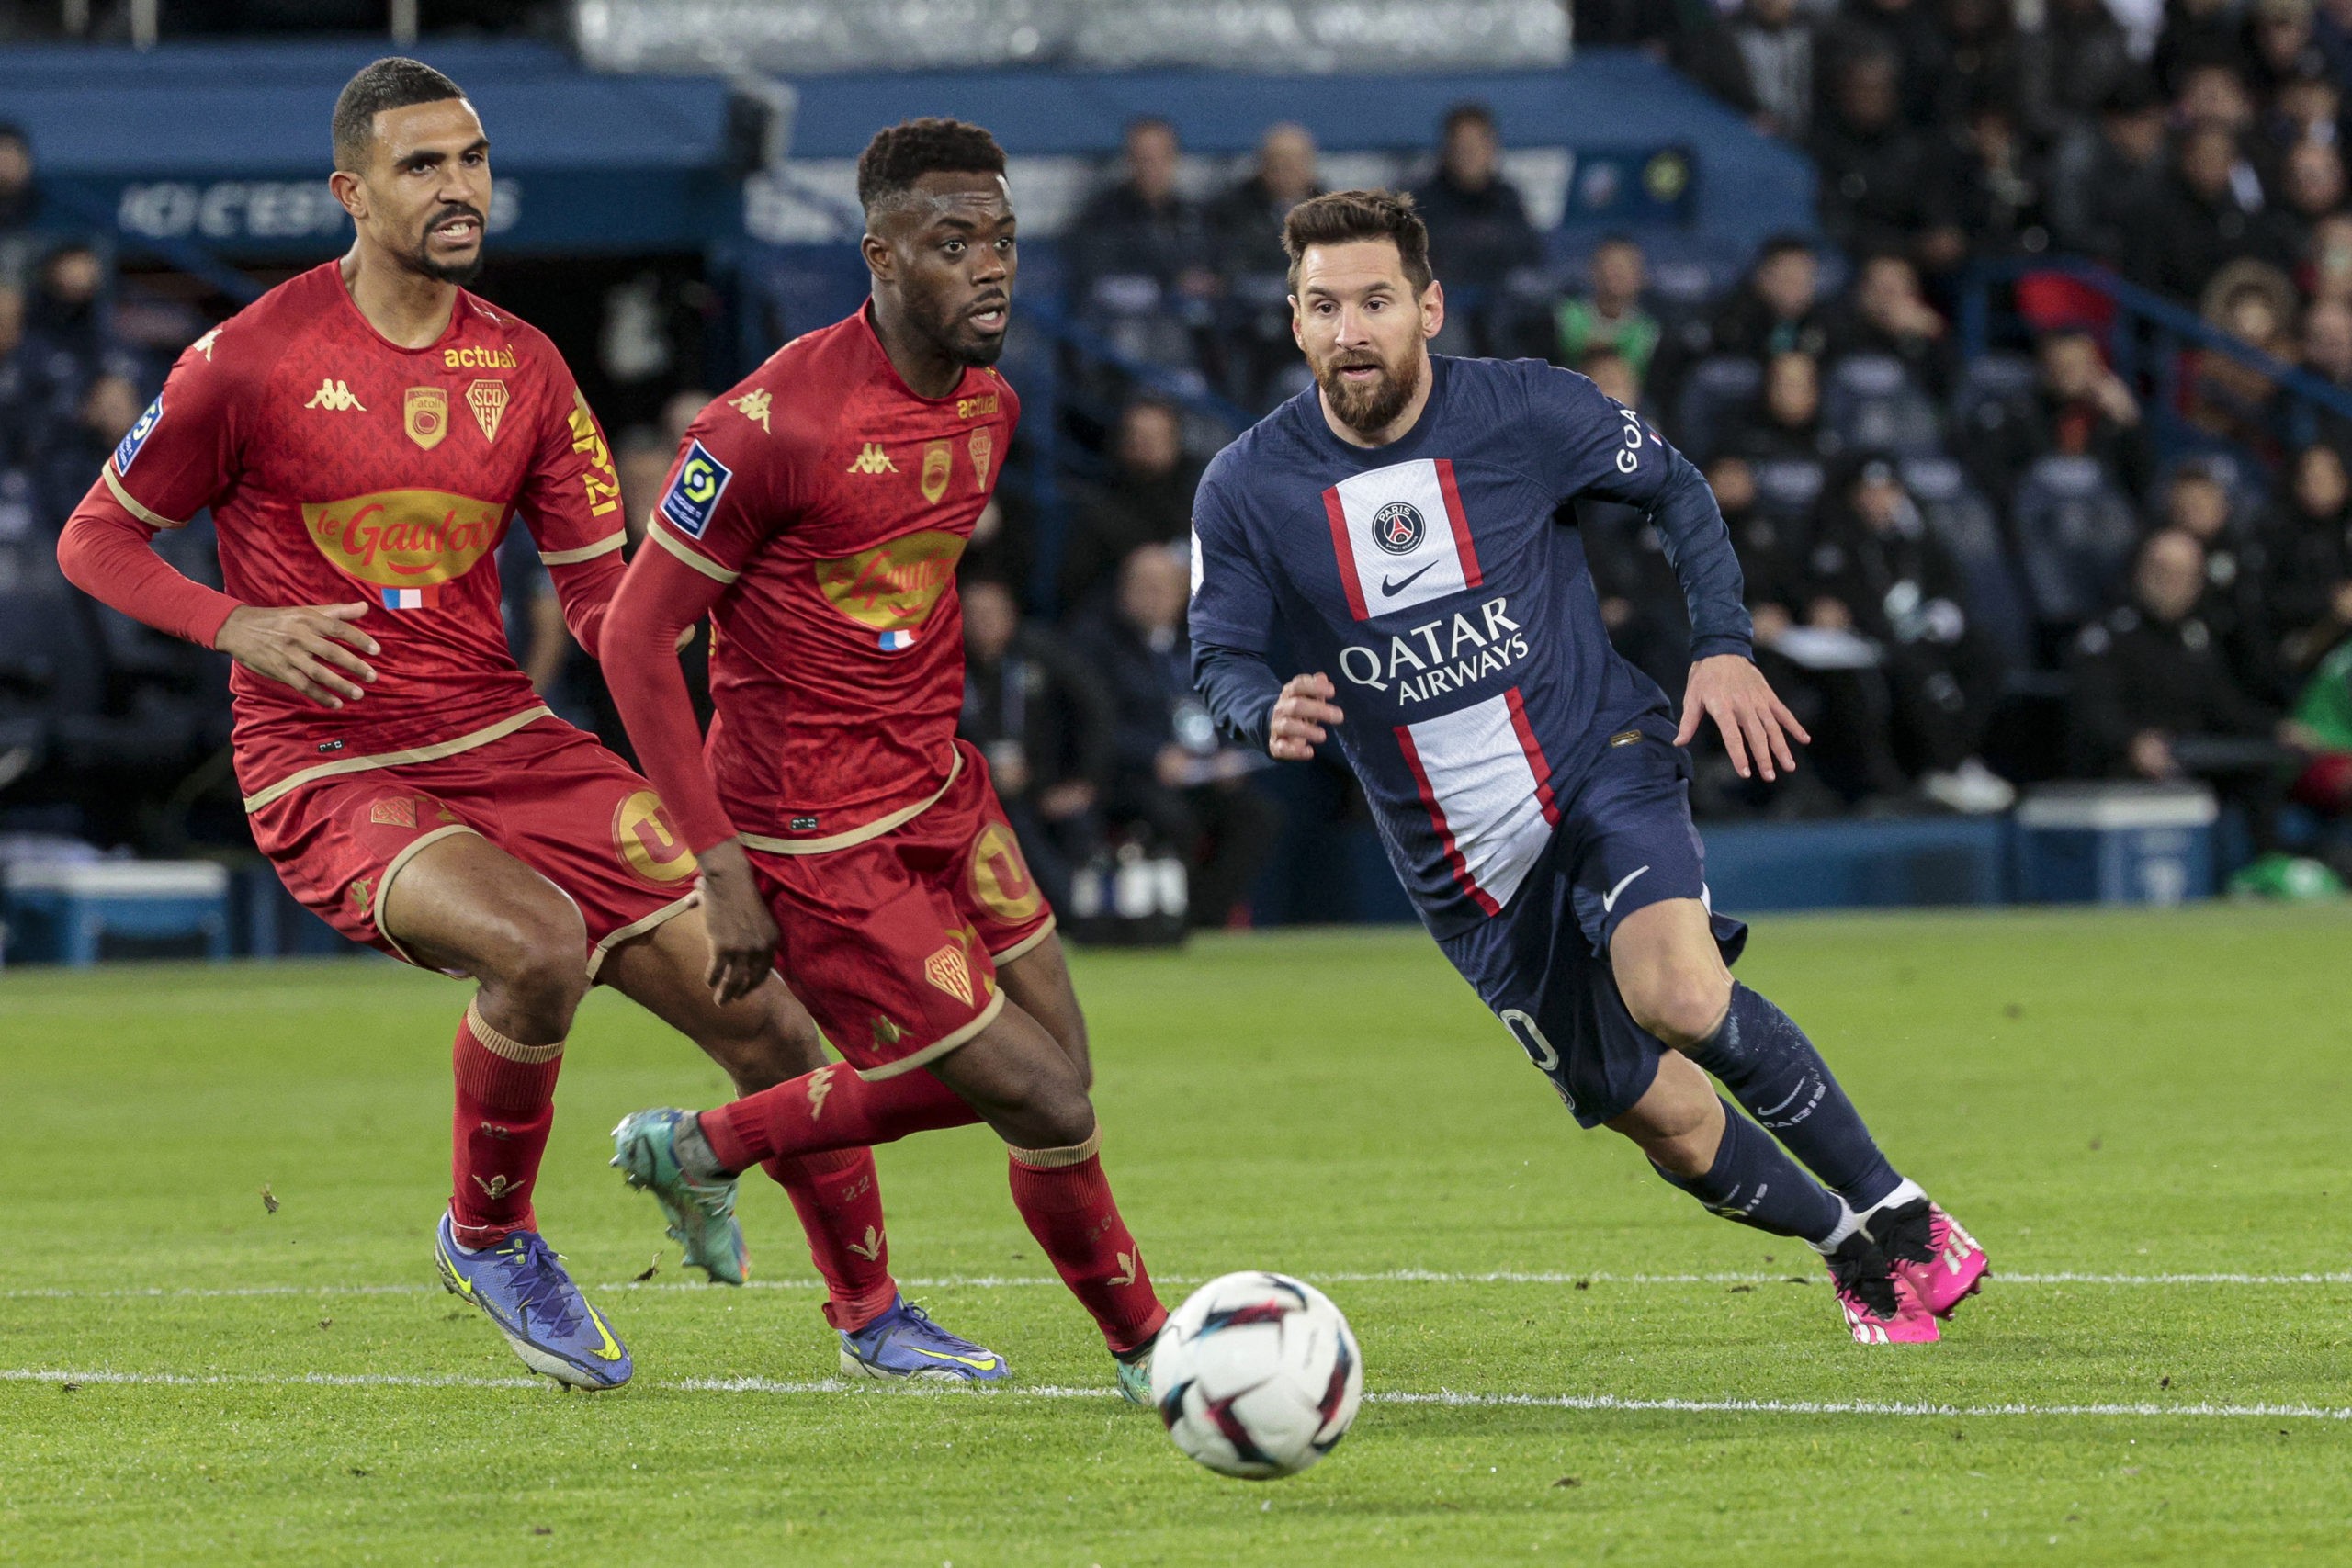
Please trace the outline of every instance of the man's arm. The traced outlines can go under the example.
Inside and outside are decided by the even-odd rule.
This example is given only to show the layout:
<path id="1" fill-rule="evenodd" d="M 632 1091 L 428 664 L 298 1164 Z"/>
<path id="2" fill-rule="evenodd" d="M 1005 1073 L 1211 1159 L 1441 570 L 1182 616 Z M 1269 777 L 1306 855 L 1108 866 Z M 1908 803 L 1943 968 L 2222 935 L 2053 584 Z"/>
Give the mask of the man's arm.
<path id="1" fill-rule="evenodd" d="M 566 378 L 549 393 L 553 400 L 541 420 L 533 463 L 518 501 L 572 636 L 592 657 L 600 657 L 601 627 L 623 577 L 626 534 L 616 476 L 606 440 L 583 395 Z"/>
<path id="2" fill-rule="evenodd" d="M 1260 751 L 1269 748 L 1272 716 L 1283 684 L 1261 655 L 1195 637 L 1192 651 L 1192 673 L 1194 683 L 1219 729 Z"/>

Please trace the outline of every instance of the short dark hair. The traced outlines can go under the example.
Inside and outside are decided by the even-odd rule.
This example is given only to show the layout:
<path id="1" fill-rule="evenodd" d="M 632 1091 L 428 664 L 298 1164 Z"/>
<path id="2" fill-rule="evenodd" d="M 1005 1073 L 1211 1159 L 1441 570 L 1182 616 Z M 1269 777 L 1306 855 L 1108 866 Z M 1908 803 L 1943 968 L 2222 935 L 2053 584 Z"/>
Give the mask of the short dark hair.
<path id="1" fill-rule="evenodd" d="M 1792 231 L 1774 232 L 1764 241 L 1758 253 L 1755 264 L 1759 267 L 1765 263 L 1792 253 L 1802 253 L 1810 257 L 1816 254 L 1816 243 L 1808 236 Z"/>
<path id="2" fill-rule="evenodd" d="M 1288 287 L 1295 294 L 1302 258 L 1310 246 L 1386 239 L 1396 244 L 1404 274 L 1417 295 L 1427 290 L 1431 279 L 1428 232 L 1410 195 L 1381 189 L 1358 189 L 1329 193 L 1306 199 L 1291 209 L 1283 224 L 1283 246 L 1289 260 Z"/>
<path id="3" fill-rule="evenodd" d="M 988 130 L 954 118 L 922 118 L 904 121 L 877 132 L 862 153 L 857 164 L 857 191 L 862 209 L 869 215 L 910 192 L 922 175 L 933 173 L 983 173 L 1002 175 L 1006 167 L 1005 154 Z"/>
<path id="4" fill-rule="evenodd" d="M 376 115 L 383 111 L 466 96 L 452 79 L 421 62 L 402 57 L 384 57 L 370 63 L 350 78 L 337 97 L 331 122 L 334 162 L 339 170 L 356 171 L 365 164 L 374 135 Z"/>
<path id="5" fill-rule="evenodd" d="M 1167 132 L 1172 139 L 1179 136 L 1178 130 L 1173 121 L 1165 116 L 1155 114 L 1143 114 L 1131 118 L 1125 124 L 1122 131 L 1123 141 L 1133 139 L 1137 133 L 1148 130 L 1159 130 Z"/>
<path id="6" fill-rule="evenodd" d="M 1488 105 L 1480 100 L 1464 100 L 1450 106 L 1442 117 L 1440 127 L 1441 138 L 1448 137 L 1459 127 L 1465 124 L 1478 124 L 1491 131 L 1497 129 L 1494 114 Z"/>

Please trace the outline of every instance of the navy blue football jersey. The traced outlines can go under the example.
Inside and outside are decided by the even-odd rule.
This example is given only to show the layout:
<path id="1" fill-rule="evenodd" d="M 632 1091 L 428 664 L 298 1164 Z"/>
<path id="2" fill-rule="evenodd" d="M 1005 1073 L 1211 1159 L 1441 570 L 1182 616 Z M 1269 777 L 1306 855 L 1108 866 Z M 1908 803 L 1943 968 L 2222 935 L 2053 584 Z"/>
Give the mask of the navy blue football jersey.
<path id="1" fill-rule="evenodd" d="M 1580 375 L 1541 363 L 1431 357 L 1431 398 L 1411 432 L 1382 448 L 1354 447 L 1330 432 L 1311 386 L 1226 448 L 1206 469 L 1195 502 L 1190 630 L 1197 646 L 1264 659 L 1279 626 L 1298 670 L 1329 673 L 1347 719 L 1334 733 L 1372 805 L 1391 861 L 1431 930 L 1443 938 L 1501 910 L 1537 863 L 1578 780 L 1613 735 L 1634 730 L 1670 742 L 1673 724 L 1662 692 L 1611 649 L 1569 503 L 1586 495 L 1652 510 L 1691 601 L 1693 659 L 1750 649 L 1738 570 L 1720 513 L 1698 473 L 1641 419 Z M 1211 692 L 1212 707 L 1261 740 L 1271 694 L 1256 693 L 1254 717 Z"/>

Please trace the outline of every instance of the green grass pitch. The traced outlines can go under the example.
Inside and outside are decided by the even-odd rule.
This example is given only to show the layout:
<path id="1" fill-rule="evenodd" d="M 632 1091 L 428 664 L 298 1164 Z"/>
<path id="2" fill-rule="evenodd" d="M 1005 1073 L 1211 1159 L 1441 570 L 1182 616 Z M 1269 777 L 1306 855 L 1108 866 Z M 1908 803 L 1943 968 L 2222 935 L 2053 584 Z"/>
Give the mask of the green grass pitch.
<path id="1" fill-rule="evenodd" d="M 1358 1330 L 1372 1394 L 1351 1438 L 1307 1476 L 1262 1485 L 1223 1481 L 1181 1458 L 1150 1416 L 1109 1399 L 1109 1362 L 1009 1205 L 1000 1148 L 975 1128 L 882 1151 L 897 1271 L 946 1322 L 1005 1352 L 1023 1387 L 989 1396 L 822 1388 L 834 1359 L 787 1203 L 755 1177 L 743 1203 L 760 1280 L 735 1292 L 682 1278 L 650 1205 L 606 1170 L 605 1130 L 628 1109 L 719 1098 L 716 1070 L 622 999 L 594 996 L 575 1029 L 539 1204 L 543 1224 L 637 1356 L 636 1385 L 595 1397 L 530 1383 L 488 1325 L 432 1285 L 427 1235 L 446 1192 L 447 1049 L 463 990 L 384 962 L 0 976 L 0 1562 L 755 1562 L 978 1564 L 1989 1562 L 2258 1563 L 2352 1562 L 2352 1270 L 2345 1136 L 2352 1124 L 2352 915 L 2218 908 L 2184 911 L 1763 919 L 1740 972 L 1812 1031 L 1903 1168 L 1948 1201 L 1990 1249 L 1996 1276 L 1932 1348 L 1854 1347 L 1807 1250 L 1709 1219 L 1610 1134 L 1579 1134 L 1514 1044 L 1414 931 L 1210 939 L 1182 955 L 1081 954 L 1112 1178 L 1169 1299 L 1228 1269 L 1278 1267 L 1325 1284 Z"/>

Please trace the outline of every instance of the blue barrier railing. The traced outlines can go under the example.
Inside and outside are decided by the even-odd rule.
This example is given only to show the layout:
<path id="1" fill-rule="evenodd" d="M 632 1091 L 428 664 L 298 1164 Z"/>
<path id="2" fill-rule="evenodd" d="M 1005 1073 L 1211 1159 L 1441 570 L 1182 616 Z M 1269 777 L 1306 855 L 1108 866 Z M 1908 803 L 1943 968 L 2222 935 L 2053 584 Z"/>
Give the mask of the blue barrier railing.
<path id="1" fill-rule="evenodd" d="M 2109 351 L 2117 374 L 2132 386 L 2147 391 L 2150 414 L 2160 436 L 2176 442 L 2190 429 L 2180 416 L 2183 352 L 2189 347 L 2218 354 L 2267 379 L 2293 400 L 2298 422 L 2307 427 L 2312 409 L 2322 409 L 2352 423 L 2352 392 L 2267 353 L 2207 321 L 2181 303 L 2075 257 L 1980 264 L 1971 270 L 1961 289 L 1957 326 L 1962 356 L 1973 361 L 1992 348 L 1996 291 L 2031 276 L 2062 276 L 2103 295 L 2116 307 L 2118 329 L 2110 334 Z"/>

